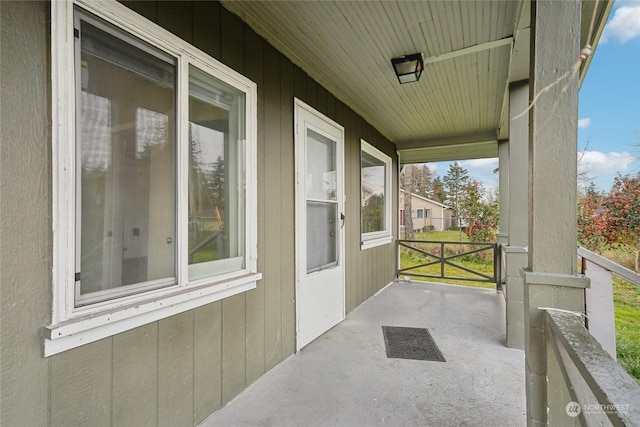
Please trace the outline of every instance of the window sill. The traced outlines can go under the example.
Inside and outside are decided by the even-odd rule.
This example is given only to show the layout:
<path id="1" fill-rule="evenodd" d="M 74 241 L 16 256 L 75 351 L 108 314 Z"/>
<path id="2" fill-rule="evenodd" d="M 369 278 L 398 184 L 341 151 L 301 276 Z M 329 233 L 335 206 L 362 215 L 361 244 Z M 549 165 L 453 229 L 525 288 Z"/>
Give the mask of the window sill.
<path id="1" fill-rule="evenodd" d="M 118 334 L 137 327 L 175 315 L 256 288 L 256 282 L 262 278 L 262 273 L 254 273 L 245 275 L 223 283 L 186 288 L 163 298 L 153 298 L 147 301 L 116 309 L 112 309 L 64 321 L 57 324 L 47 325 L 44 329 L 44 357 L 46 357 Z"/>
<path id="2" fill-rule="evenodd" d="M 364 238 L 361 244 L 361 250 L 364 250 L 388 244 L 393 241 L 393 236 L 389 235 L 385 235 L 380 237 Z"/>

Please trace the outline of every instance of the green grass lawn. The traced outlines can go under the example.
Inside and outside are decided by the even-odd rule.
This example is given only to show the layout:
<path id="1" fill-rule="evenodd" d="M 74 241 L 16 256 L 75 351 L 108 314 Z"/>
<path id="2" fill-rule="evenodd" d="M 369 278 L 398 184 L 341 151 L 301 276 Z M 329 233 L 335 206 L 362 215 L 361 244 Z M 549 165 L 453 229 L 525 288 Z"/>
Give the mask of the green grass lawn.
<path id="1" fill-rule="evenodd" d="M 614 277 L 614 312 L 616 328 L 616 335 L 617 353 L 618 361 L 633 378 L 640 384 L 640 287 L 629 283 L 621 279 Z"/>
<path id="2" fill-rule="evenodd" d="M 447 241 L 456 242 L 461 241 L 465 242 L 469 240 L 467 235 L 463 232 L 457 231 L 432 231 L 424 233 L 422 232 L 414 232 L 414 240 Z"/>

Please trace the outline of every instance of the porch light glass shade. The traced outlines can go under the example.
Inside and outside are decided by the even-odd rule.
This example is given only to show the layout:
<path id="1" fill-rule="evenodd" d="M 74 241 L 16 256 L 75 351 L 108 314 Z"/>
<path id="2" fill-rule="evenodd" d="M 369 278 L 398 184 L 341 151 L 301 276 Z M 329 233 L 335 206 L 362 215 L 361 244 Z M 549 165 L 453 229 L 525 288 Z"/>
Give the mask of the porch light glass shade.
<path id="1" fill-rule="evenodd" d="M 420 77 L 424 67 L 423 61 L 421 53 L 412 54 L 397 58 L 393 58 L 391 61 L 395 72 L 401 84 L 418 81 Z"/>

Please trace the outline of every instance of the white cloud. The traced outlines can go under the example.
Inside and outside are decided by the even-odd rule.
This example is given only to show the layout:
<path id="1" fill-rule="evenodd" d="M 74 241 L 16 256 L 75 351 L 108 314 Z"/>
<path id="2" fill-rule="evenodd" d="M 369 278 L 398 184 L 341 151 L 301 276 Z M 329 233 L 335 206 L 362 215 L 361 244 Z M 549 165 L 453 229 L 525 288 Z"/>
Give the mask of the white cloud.
<path id="1" fill-rule="evenodd" d="M 586 174 L 591 178 L 597 178 L 609 174 L 613 174 L 619 172 L 623 174 L 628 170 L 630 165 L 635 160 L 634 156 L 627 152 L 613 152 L 605 153 L 596 151 L 578 152 L 578 171 L 582 174 Z"/>
<path id="2" fill-rule="evenodd" d="M 582 129 L 584 128 L 588 128 L 591 124 L 591 119 L 589 118 L 585 118 L 583 119 L 579 119 L 578 122 L 578 128 Z"/>
<path id="3" fill-rule="evenodd" d="M 602 37 L 602 42 L 606 43 L 610 37 L 618 39 L 620 43 L 624 43 L 636 37 L 640 36 L 640 4 L 628 5 L 621 6 L 615 10 L 614 16 L 609 21 L 606 25 Z"/>
<path id="4" fill-rule="evenodd" d="M 499 176 L 493 171 L 498 168 L 499 164 L 498 158 L 486 158 L 484 159 L 476 159 L 463 161 L 459 162 L 462 167 L 468 170 L 468 176 L 482 183 L 486 190 L 491 191 L 498 187 Z"/>
<path id="5" fill-rule="evenodd" d="M 461 162 L 464 167 L 477 168 L 484 168 L 492 166 L 494 170 L 498 165 L 498 158 L 484 158 L 482 159 L 474 159 Z"/>

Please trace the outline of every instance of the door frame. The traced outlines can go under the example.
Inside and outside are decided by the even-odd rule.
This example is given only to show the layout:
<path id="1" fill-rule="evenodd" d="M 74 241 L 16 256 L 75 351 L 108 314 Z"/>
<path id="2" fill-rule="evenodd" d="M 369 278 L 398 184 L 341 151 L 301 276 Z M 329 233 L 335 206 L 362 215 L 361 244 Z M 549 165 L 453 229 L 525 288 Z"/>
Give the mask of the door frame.
<path id="1" fill-rule="evenodd" d="M 298 98 L 294 97 L 294 142 L 295 152 L 294 156 L 295 172 L 295 212 L 294 217 L 295 239 L 295 294 L 296 330 L 296 353 L 313 340 L 302 344 L 300 338 L 300 322 L 301 316 L 300 287 L 307 275 L 306 258 L 300 256 L 301 251 L 306 251 L 306 193 L 303 187 L 304 179 L 301 179 L 301 162 L 306 165 L 306 158 L 305 143 L 306 133 L 300 117 L 301 110 L 312 115 L 323 122 L 326 126 L 330 126 L 339 131 L 340 137 L 336 149 L 336 170 L 343 178 L 338 180 L 338 214 L 346 213 L 345 172 L 345 136 L 344 127 L 304 102 Z M 328 326 L 327 330 L 344 320 L 346 313 L 346 248 L 345 239 L 346 233 L 343 224 L 338 223 L 338 236 L 339 240 L 337 262 L 336 267 L 340 267 L 341 290 L 340 295 L 341 315 L 339 319 Z M 309 274 L 315 274 L 320 272 L 313 272 Z"/>

